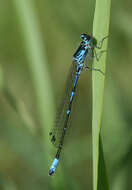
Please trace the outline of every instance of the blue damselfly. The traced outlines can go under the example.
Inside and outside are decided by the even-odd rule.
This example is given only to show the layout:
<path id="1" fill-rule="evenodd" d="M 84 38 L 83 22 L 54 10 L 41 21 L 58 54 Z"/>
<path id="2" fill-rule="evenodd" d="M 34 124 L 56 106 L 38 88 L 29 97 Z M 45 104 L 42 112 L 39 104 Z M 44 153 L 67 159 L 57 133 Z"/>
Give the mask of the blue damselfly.
<path id="1" fill-rule="evenodd" d="M 65 97 L 64 101 L 61 106 L 58 113 L 57 114 L 56 123 L 51 133 L 50 131 L 51 141 L 57 148 L 57 152 L 54 159 L 52 164 L 49 170 L 49 175 L 53 175 L 55 172 L 57 167 L 64 142 L 64 138 L 67 130 L 68 128 L 68 123 L 71 111 L 73 101 L 77 85 L 78 80 L 81 73 L 83 69 L 93 70 L 101 72 L 103 75 L 103 72 L 99 69 L 88 67 L 86 64 L 86 58 L 94 58 L 94 57 L 98 60 L 100 55 L 105 51 L 100 51 L 97 55 L 96 50 L 97 48 L 101 50 L 103 42 L 106 37 L 104 38 L 97 44 L 97 40 L 93 37 L 84 33 L 85 34 L 81 34 L 81 41 L 80 45 L 77 50 L 73 56 L 72 61 L 73 59 L 72 66 L 72 67 L 70 75 L 68 78 L 68 80 L 72 81 L 70 87 L 68 84 L 65 93 Z"/>

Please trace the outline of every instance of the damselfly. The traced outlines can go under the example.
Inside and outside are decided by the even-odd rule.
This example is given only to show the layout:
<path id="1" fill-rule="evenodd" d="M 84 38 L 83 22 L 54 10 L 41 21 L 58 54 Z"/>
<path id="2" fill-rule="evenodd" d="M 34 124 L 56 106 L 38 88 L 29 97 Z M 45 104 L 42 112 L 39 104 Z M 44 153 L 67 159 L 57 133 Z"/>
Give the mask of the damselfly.
<path id="1" fill-rule="evenodd" d="M 82 70 L 86 69 L 91 70 L 95 70 L 100 72 L 103 73 L 100 69 L 92 68 L 87 66 L 86 63 L 86 58 L 94 58 L 94 57 L 98 60 L 100 55 L 105 51 L 100 51 L 97 55 L 96 50 L 96 48 L 101 49 L 102 47 L 103 42 L 106 37 L 104 38 L 97 44 L 97 40 L 93 37 L 84 33 L 85 34 L 81 34 L 81 41 L 80 45 L 77 50 L 73 56 L 72 61 L 73 59 L 71 72 L 68 80 L 70 79 L 71 83 L 70 87 L 68 84 L 65 94 L 65 98 L 64 101 L 61 106 L 61 108 L 57 114 L 56 123 L 51 133 L 50 131 L 51 141 L 57 148 L 57 152 L 54 159 L 52 164 L 49 170 L 49 175 L 53 175 L 55 172 L 57 167 L 64 142 L 64 138 L 66 134 L 66 132 L 68 128 L 68 123 L 71 111 L 73 101 L 75 94 L 76 89 L 78 80 Z"/>

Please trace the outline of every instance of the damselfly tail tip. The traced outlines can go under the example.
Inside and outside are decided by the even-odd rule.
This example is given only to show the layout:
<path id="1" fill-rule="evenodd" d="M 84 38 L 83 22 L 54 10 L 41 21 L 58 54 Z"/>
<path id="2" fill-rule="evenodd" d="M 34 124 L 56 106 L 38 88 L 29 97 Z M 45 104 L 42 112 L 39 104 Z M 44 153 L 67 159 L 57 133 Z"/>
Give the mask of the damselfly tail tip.
<path id="1" fill-rule="evenodd" d="M 53 171 L 52 167 L 49 171 L 49 176 L 51 176 L 56 172 L 54 171 Z"/>
<path id="2" fill-rule="evenodd" d="M 55 172 L 59 162 L 60 161 L 56 158 L 55 158 L 49 170 L 49 176 L 52 176 Z"/>

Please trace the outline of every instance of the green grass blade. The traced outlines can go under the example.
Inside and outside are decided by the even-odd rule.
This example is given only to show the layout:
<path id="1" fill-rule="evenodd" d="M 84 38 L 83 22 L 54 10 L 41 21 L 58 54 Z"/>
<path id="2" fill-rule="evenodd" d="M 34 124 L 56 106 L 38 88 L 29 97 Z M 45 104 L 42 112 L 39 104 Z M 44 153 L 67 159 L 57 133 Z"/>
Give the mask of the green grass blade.
<path id="1" fill-rule="evenodd" d="M 98 179 L 99 171 L 98 173 L 99 159 L 99 141 L 100 129 L 102 112 L 103 104 L 104 84 L 105 76 L 104 77 L 101 73 L 93 71 L 92 76 L 92 85 L 93 101 L 92 110 L 93 108 L 92 121 L 92 133 L 93 141 L 92 139 L 93 147 L 93 189 L 95 190 L 99 189 L 98 186 L 98 180 L 102 180 L 100 179 Z M 109 26 L 110 14 L 110 10 L 111 0 L 96 0 L 95 12 L 94 16 L 93 31 L 93 37 L 94 35 L 99 42 L 103 37 L 108 36 Z M 98 62 L 95 59 L 94 62 L 94 67 L 97 68 L 98 68 L 105 73 L 105 67 L 106 57 L 106 53 L 104 53 L 100 58 Z M 106 39 L 103 44 L 102 50 L 107 50 L 107 43 L 108 39 Z"/>
<path id="2" fill-rule="evenodd" d="M 102 141 L 101 136 L 99 136 L 99 162 L 98 171 L 99 169 L 98 174 L 98 189 L 101 190 L 109 190 L 108 181 L 108 179 L 106 169 L 104 157 L 104 155 Z"/>
<path id="3" fill-rule="evenodd" d="M 49 74 L 47 64 L 46 54 L 44 48 L 44 43 L 41 37 L 41 33 L 39 29 L 40 28 L 36 13 L 35 12 L 35 8 L 33 5 L 34 3 L 30 0 L 25 0 L 21 1 L 15 0 L 12 2 L 14 2 L 15 8 L 18 16 L 22 34 L 24 46 L 25 48 L 28 60 L 28 65 L 31 72 L 32 82 L 33 80 L 34 87 L 36 94 L 36 95 L 38 110 L 40 117 L 40 122 L 44 130 L 44 137 L 45 143 L 49 142 L 48 139 L 49 130 L 51 127 L 53 123 L 54 107 L 53 96 Z"/>

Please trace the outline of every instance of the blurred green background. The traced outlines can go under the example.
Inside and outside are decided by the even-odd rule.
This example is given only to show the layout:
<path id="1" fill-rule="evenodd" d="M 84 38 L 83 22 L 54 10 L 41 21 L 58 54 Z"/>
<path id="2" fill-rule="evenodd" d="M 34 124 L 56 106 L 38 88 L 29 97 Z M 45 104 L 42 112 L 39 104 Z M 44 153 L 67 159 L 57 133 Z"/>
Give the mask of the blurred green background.
<path id="1" fill-rule="evenodd" d="M 80 42 L 80 33 L 86 32 L 92 35 L 92 26 L 95 2 L 91 0 L 85 1 L 74 0 L 60 1 L 54 0 L 34 1 L 28 0 L 18 1 L 0 0 L 0 190 L 25 190 L 30 189 L 34 190 L 69 189 L 92 189 L 92 163 L 91 140 L 91 103 L 92 99 L 91 88 L 91 72 L 83 72 L 78 85 L 77 94 L 72 112 L 71 126 L 67 136 L 63 153 L 61 159 L 60 164 L 54 177 L 48 177 L 48 169 L 52 161 L 55 152 L 50 143 L 48 134 L 53 125 L 53 121 L 55 117 L 56 108 L 60 101 L 64 88 L 67 74 L 72 61 L 72 56 Z M 131 22 L 132 16 L 131 12 L 132 4 L 130 0 L 118 0 L 112 1 L 110 25 L 109 41 L 105 87 L 104 105 L 102 125 L 101 131 L 105 158 L 110 189 L 115 190 L 131 190 L 132 184 L 132 166 L 131 162 L 132 158 L 132 95 L 131 80 L 132 68 L 131 64 L 132 56 L 132 27 Z"/>

